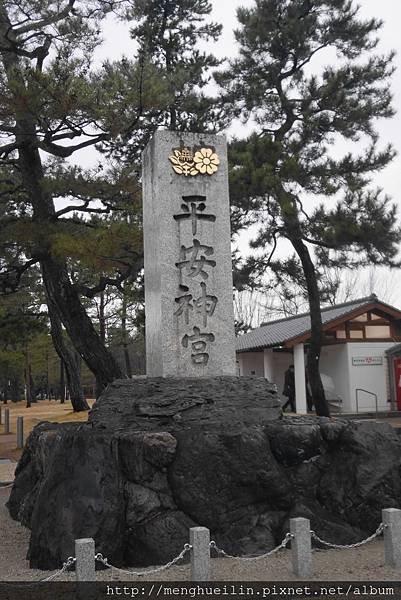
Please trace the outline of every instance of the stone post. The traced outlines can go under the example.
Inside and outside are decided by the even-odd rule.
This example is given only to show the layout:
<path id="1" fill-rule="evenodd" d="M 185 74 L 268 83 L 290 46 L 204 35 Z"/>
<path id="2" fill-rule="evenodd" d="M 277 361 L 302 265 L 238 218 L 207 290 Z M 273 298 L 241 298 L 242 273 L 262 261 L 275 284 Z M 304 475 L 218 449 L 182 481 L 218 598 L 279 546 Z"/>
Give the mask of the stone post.
<path id="1" fill-rule="evenodd" d="M 89 581 L 96 581 L 95 558 L 95 541 L 91 538 L 75 539 L 76 574 L 76 579 L 78 582 Z"/>
<path id="2" fill-rule="evenodd" d="M 8 408 L 7 407 L 4 411 L 4 433 L 10 433 L 10 412 Z"/>
<path id="3" fill-rule="evenodd" d="M 311 541 L 311 537 L 310 520 L 303 518 L 292 518 L 290 521 L 290 533 L 294 536 L 291 541 L 291 548 L 293 571 L 296 576 L 303 577 L 310 577 L 312 570 Z"/>
<path id="4" fill-rule="evenodd" d="M 382 510 L 382 522 L 387 526 L 384 530 L 384 545 L 385 561 L 386 565 L 393 567 L 401 567 L 401 510 L 393 508 Z"/>
<path id="5" fill-rule="evenodd" d="M 209 581 L 210 575 L 210 530 L 204 527 L 195 527 L 190 529 L 190 543 L 192 547 L 191 552 L 191 581 Z"/>
<path id="6" fill-rule="evenodd" d="M 24 419 L 22 416 L 18 416 L 17 419 L 17 448 L 21 449 L 22 448 L 24 447 Z"/>
<path id="7" fill-rule="evenodd" d="M 197 377 L 201 376 L 236 375 L 234 322 L 233 311 L 227 154 L 225 137 L 206 134 L 194 134 L 157 131 L 145 150 L 143 157 L 143 209 L 147 375 L 167 377 Z"/>

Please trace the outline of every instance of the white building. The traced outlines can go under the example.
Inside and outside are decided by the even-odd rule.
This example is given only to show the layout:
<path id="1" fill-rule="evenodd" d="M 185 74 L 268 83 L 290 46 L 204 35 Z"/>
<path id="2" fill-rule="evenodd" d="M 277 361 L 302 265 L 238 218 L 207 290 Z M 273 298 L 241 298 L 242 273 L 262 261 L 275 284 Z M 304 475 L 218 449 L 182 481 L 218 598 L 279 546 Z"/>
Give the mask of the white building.
<path id="1" fill-rule="evenodd" d="M 332 307 L 322 309 L 324 337 L 320 363 L 320 371 L 328 400 L 338 399 L 342 412 L 361 412 L 401 410 L 401 345 L 396 348 L 401 340 L 401 311 L 378 300 L 376 296 L 372 296 Z M 238 337 L 236 345 L 239 374 L 261 376 L 276 384 L 280 395 L 283 389 L 285 372 L 290 364 L 294 364 L 295 370 L 296 405 L 297 413 L 306 413 L 306 398 L 305 375 L 306 351 L 310 334 L 310 314 L 303 314 L 267 323 L 258 328 Z"/>

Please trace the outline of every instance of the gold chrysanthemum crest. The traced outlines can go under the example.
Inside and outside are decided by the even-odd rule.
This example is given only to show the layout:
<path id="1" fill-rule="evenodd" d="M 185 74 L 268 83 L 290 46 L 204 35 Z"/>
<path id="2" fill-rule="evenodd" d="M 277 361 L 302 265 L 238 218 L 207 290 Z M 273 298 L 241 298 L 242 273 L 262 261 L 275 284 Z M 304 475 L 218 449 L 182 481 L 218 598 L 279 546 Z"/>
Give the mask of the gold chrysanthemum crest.
<path id="1" fill-rule="evenodd" d="M 220 160 L 216 152 L 211 148 L 207 148 L 203 147 L 199 149 L 195 150 L 186 147 L 173 149 L 173 154 L 169 158 L 173 169 L 177 174 L 186 176 L 196 176 L 200 174 L 205 175 L 212 175 L 217 171 L 220 164 Z"/>

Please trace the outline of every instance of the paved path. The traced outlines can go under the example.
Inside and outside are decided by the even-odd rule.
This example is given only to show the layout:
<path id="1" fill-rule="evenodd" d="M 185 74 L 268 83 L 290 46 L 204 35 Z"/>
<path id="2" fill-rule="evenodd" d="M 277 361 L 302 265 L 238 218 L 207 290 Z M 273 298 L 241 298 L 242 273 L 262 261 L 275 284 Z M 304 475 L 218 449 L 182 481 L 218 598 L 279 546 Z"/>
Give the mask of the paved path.
<path id="1" fill-rule="evenodd" d="M 14 474 L 17 463 L 9 459 L 0 459 L 0 486 L 8 485 L 14 481 Z"/>

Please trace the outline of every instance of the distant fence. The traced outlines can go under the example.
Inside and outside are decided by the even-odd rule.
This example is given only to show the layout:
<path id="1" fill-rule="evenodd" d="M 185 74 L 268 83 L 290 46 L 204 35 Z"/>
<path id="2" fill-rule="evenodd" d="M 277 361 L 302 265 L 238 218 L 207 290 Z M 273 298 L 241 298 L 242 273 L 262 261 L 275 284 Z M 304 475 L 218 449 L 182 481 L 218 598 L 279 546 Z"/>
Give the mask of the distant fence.
<path id="1" fill-rule="evenodd" d="M 270 556 L 285 548 L 291 542 L 291 551 L 292 572 L 299 577 L 310 577 L 313 571 L 312 548 L 313 540 L 326 547 L 338 549 L 346 549 L 358 547 L 366 544 L 383 534 L 384 538 L 384 557 L 386 566 L 401 568 L 401 510 L 391 508 L 382 510 L 382 522 L 373 534 L 359 542 L 347 545 L 341 545 L 323 540 L 316 533 L 310 529 L 310 520 L 303 518 L 290 518 L 290 530 L 278 546 L 262 555 L 245 557 L 231 556 L 217 546 L 216 542 L 210 539 L 210 531 L 204 527 L 194 527 L 189 530 L 189 543 L 185 544 L 182 551 L 168 563 L 154 569 L 147 569 L 140 571 L 121 569 L 110 564 L 107 558 L 95 551 L 95 543 L 92 538 L 80 539 L 75 540 L 75 557 L 69 557 L 64 563 L 60 570 L 43 579 L 28 585 L 30 587 L 54 580 L 66 571 L 75 565 L 76 581 L 81 582 L 96 581 L 96 565 L 100 564 L 122 575 L 135 578 L 157 574 L 170 568 L 178 563 L 188 554 L 190 555 L 190 581 L 210 581 L 211 551 L 216 552 L 218 556 L 234 559 L 240 561 L 257 561 Z M 9 585 L 19 585 L 15 582 Z"/>

